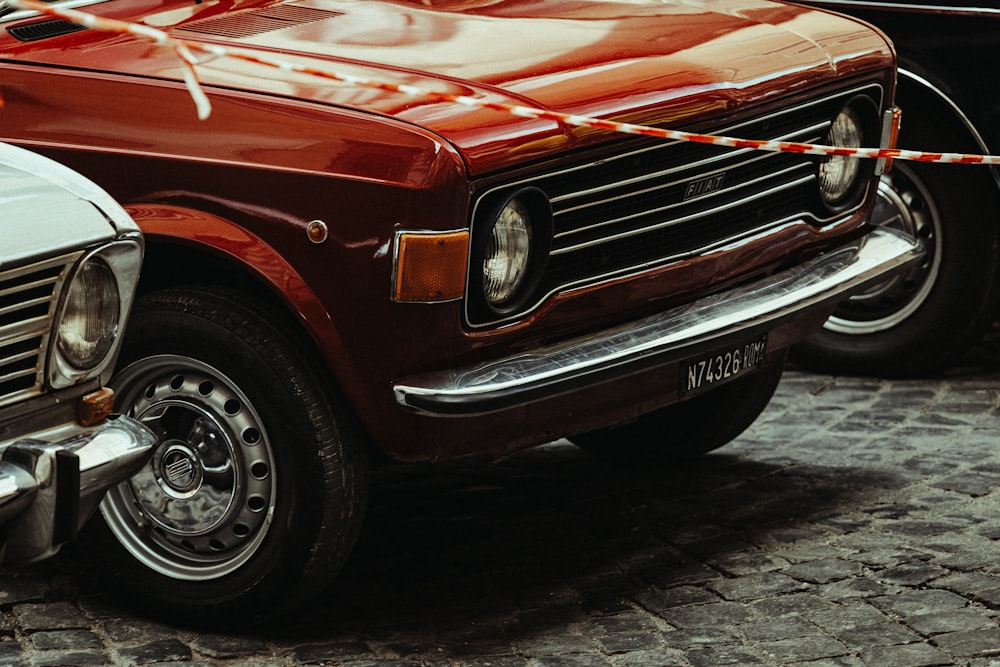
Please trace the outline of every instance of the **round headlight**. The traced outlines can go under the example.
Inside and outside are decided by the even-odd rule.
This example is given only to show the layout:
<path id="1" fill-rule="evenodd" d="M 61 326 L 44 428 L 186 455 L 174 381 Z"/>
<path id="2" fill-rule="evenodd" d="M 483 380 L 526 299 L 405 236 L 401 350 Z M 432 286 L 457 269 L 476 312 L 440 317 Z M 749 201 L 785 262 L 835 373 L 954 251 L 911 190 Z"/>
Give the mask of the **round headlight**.
<path id="1" fill-rule="evenodd" d="M 837 205 L 853 192 L 862 172 L 860 159 L 855 157 L 841 156 L 831 156 L 820 164 L 819 170 L 820 190 L 824 202 L 829 205 Z M 851 107 L 845 107 L 835 119 L 827 137 L 827 143 L 833 146 L 853 148 L 861 147 L 864 137 L 862 124 L 858 114 Z"/>
<path id="2" fill-rule="evenodd" d="M 121 306 L 117 283 L 112 270 L 103 260 L 93 257 L 85 262 L 75 274 L 66 294 L 62 315 L 57 332 L 57 347 L 64 359 L 76 369 L 85 370 L 93 368 L 100 364 L 112 348 L 118 330 Z"/>
<path id="3" fill-rule="evenodd" d="M 528 273 L 532 241 L 532 230 L 528 207 L 519 199 L 515 198 L 508 201 L 499 214 L 488 239 L 483 257 L 483 290 L 486 300 L 493 306 L 502 305 L 516 295 Z"/>

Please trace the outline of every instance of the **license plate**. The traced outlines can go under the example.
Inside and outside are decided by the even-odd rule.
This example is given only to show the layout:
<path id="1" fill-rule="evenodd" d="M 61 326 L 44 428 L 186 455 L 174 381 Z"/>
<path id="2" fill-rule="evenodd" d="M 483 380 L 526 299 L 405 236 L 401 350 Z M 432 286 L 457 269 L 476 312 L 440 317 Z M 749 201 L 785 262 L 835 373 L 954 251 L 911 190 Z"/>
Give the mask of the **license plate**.
<path id="1" fill-rule="evenodd" d="M 711 353 L 688 361 L 685 368 L 686 372 L 682 379 L 682 388 L 685 395 L 707 390 L 751 373 L 759 369 L 763 362 L 767 338 L 766 334 L 756 340 Z"/>

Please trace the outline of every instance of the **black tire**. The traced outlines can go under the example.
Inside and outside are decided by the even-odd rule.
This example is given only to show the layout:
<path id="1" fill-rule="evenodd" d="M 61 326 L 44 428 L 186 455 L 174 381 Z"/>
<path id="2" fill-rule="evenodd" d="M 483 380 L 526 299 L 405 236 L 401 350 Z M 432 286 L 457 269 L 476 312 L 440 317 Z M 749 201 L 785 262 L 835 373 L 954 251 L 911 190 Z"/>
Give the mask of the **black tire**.
<path id="1" fill-rule="evenodd" d="M 244 626 L 283 613 L 323 589 L 345 561 L 356 540 L 364 510 L 367 477 L 364 438 L 358 425 L 323 373 L 310 348 L 281 317 L 238 295 L 204 289 L 176 289 L 143 296 L 133 311 L 117 373 L 113 379 L 119 410 L 145 421 L 163 438 L 146 469 L 109 492 L 91 529 L 115 589 L 146 612 L 186 625 L 213 628 Z"/>
<path id="2" fill-rule="evenodd" d="M 996 307 L 996 256 L 1000 240 L 1000 219 L 997 185 L 988 168 L 898 161 L 882 180 L 873 223 L 901 229 L 918 239 L 927 251 L 923 264 L 841 304 L 821 331 L 793 349 L 792 361 L 801 368 L 824 373 L 892 377 L 913 377 L 933 374 L 947 367 L 980 338 L 993 319 Z M 956 122 L 915 100 L 900 100 L 906 114 L 899 145 L 908 148 L 979 152 Z"/>
<path id="3" fill-rule="evenodd" d="M 781 379 L 787 355 L 783 353 L 767 361 L 761 369 L 753 374 L 733 381 L 690 399 L 655 411 L 626 424 L 574 436 L 569 440 L 580 447 L 600 456 L 625 462 L 685 462 L 703 455 L 732 441 L 752 424 L 768 405 Z"/>

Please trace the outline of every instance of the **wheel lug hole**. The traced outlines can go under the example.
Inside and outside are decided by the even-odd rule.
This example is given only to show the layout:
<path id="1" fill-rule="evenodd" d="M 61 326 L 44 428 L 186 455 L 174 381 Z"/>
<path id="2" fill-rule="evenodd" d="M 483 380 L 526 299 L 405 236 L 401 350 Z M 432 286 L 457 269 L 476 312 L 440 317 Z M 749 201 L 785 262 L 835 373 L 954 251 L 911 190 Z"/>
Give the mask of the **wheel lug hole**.
<path id="1" fill-rule="evenodd" d="M 258 512 L 262 511 L 266 507 L 266 503 L 265 499 L 261 496 L 257 495 L 252 496 L 248 497 L 246 504 L 249 509 L 254 512 Z"/>
<path id="2" fill-rule="evenodd" d="M 209 542 L 209 546 L 212 550 L 217 551 L 221 551 L 225 549 L 225 545 L 220 540 L 214 539 Z"/>
<path id="3" fill-rule="evenodd" d="M 172 390 L 179 390 L 183 386 L 184 382 L 184 377 L 179 375 L 172 377 L 169 385 Z"/>
<path id="4" fill-rule="evenodd" d="M 203 396 L 207 396 L 213 392 L 214 388 L 214 383 L 210 381 L 206 380 L 201 382 L 198 387 L 199 393 Z"/>
<path id="5" fill-rule="evenodd" d="M 245 524 L 237 524 L 233 526 L 233 533 L 238 537 L 243 537 L 247 536 L 250 532 L 250 527 Z"/>
<path id="6" fill-rule="evenodd" d="M 260 431 L 254 428 L 246 428 L 242 434 L 242 438 L 245 444 L 252 445 L 256 445 L 260 441 L 261 437 Z"/>
<path id="7" fill-rule="evenodd" d="M 224 407 L 226 414 L 231 416 L 237 414 L 241 411 L 242 407 L 241 403 L 235 399 L 230 399 L 225 402 Z"/>
<path id="8" fill-rule="evenodd" d="M 250 468 L 250 472 L 253 477 L 258 480 L 262 480 L 267 478 L 269 474 L 269 466 L 264 461 L 255 461 Z"/>

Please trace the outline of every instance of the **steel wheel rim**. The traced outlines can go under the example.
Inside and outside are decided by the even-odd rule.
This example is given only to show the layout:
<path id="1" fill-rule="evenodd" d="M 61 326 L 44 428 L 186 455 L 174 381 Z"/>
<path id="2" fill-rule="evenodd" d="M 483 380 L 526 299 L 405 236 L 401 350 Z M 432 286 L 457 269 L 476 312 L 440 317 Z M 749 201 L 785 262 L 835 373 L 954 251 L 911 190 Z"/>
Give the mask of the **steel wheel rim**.
<path id="1" fill-rule="evenodd" d="M 864 335 L 878 333 L 898 326 L 915 313 L 927 299 L 937 279 L 940 269 L 940 247 L 942 236 L 942 224 L 941 217 L 926 186 L 916 173 L 907 165 L 897 162 L 890 173 L 880 179 L 877 200 L 871 223 L 900 231 L 917 240 L 926 254 L 920 264 L 900 275 L 879 283 L 841 304 L 823 327 L 832 332 L 851 335 Z"/>
<path id="2" fill-rule="evenodd" d="M 261 420 L 248 398 L 230 378 L 211 366 L 184 356 L 164 355 L 145 358 L 131 364 L 112 380 L 120 411 L 142 421 L 159 434 L 161 441 L 147 465 L 129 480 L 110 490 L 101 506 L 101 513 L 112 532 L 130 553 L 149 568 L 168 577 L 186 580 L 207 580 L 225 576 L 240 568 L 254 555 L 271 527 L 276 501 L 275 465 L 271 443 Z"/>

